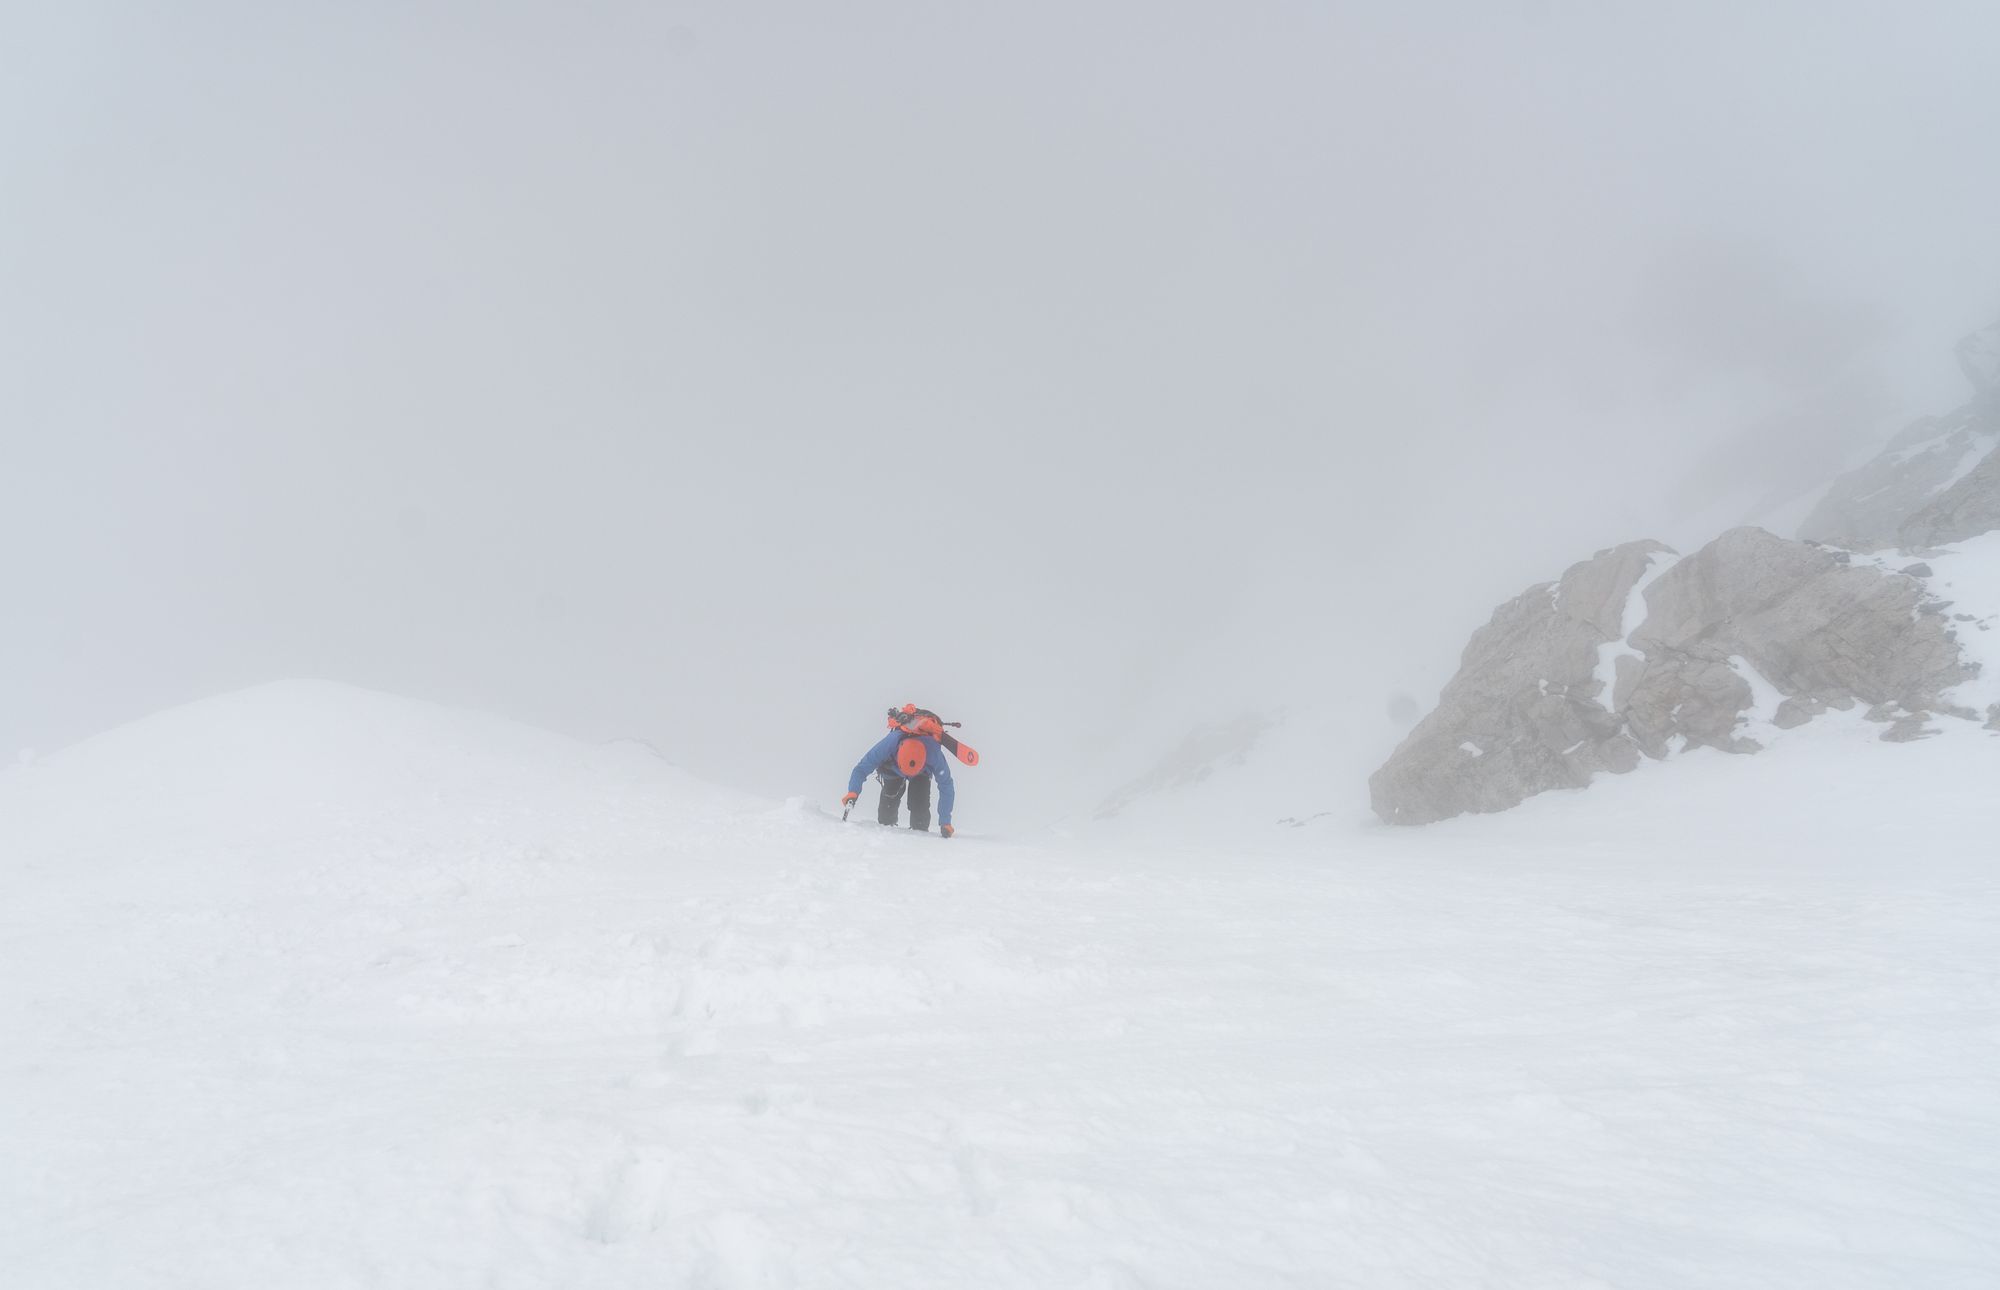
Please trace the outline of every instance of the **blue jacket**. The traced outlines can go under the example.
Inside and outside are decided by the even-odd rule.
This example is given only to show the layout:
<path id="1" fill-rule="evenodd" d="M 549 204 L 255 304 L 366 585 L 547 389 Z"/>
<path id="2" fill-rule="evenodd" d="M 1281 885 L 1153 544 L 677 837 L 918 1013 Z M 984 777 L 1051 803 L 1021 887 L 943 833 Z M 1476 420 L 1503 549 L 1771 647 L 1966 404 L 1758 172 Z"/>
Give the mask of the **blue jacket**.
<path id="1" fill-rule="evenodd" d="M 951 824 L 955 790 L 949 766 L 948 755 L 938 740 L 930 736 L 917 736 L 926 750 L 925 766 L 920 775 L 935 778 L 939 788 L 938 817 L 940 824 Z M 913 737 L 893 730 L 867 751 L 852 770 L 847 791 L 858 793 L 869 774 L 877 769 L 905 778 L 895 760 L 898 747 L 904 739 Z"/>

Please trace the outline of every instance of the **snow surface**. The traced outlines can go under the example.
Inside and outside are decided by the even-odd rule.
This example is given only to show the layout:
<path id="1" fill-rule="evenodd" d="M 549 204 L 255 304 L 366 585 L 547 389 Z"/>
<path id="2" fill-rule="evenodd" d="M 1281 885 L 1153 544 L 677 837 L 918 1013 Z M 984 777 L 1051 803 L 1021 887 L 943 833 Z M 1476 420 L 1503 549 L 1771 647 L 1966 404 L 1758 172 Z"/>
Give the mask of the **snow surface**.
<path id="1" fill-rule="evenodd" d="M 635 748 L 592 748 L 491 720 L 335 687 L 288 684 L 166 713 L 0 778 L 0 1284 L 32 1288 L 213 1287 L 1976 1287 L 2000 1282 L 2000 965 L 1995 955 L 1998 738 L 1963 722 L 1921 743 L 1885 746 L 1859 718 L 1823 717 L 1752 758 L 1697 751 L 1666 774 L 1622 777 L 1420 830 L 1330 822 L 1210 842 L 978 837 L 979 779 L 961 783 L 961 839 L 947 842 L 713 792 Z"/>
<path id="2" fill-rule="evenodd" d="M 1932 594 L 1951 603 L 1954 629 L 1963 655 L 1981 668 L 1976 678 L 1954 689 L 1948 698 L 1981 713 L 2000 703 L 2000 531 L 1976 537 L 1925 558 L 1933 571 L 1926 582 Z"/>

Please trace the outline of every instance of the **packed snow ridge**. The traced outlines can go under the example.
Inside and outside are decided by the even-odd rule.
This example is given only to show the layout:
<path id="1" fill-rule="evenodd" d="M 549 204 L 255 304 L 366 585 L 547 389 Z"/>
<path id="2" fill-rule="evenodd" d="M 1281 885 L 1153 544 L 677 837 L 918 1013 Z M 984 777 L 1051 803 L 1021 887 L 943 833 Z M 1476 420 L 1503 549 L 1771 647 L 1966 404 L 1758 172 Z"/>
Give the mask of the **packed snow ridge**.
<path id="1" fill-rule="evenodd" d="M 1968 727 L 1906 748 L 1882 745 L 1857 713 L 1817 720 L 1754 761 L 1695 752 L 1676 777 L 1629 776 L 1577 798 L 1418 831 L 1328 825 L 1233 847 L 919 837 L 707 788 L 638 748 L 589 746 L 498 720 L 333 686 L 284 684 L 174 710 L 0 776 L 0 1282 L 43 1290 L 199 1286 L 820 1288 L 1293 1286 L 1964 1287 L 2000 1281 L 1991 1212 L 2000 1177 L 1990 858 L 2000 743 Z M 1880 863 L 1886 803 L 1895 807 L 1896 866 Z"/>

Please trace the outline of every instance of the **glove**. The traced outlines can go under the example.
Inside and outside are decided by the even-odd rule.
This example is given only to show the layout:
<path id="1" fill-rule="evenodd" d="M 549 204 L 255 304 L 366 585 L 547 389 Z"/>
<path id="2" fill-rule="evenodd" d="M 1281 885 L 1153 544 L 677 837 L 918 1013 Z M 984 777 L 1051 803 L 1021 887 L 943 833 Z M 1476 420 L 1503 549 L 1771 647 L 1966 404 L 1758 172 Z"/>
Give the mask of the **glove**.
<path id="1" fill-rule="evenodd" d="M 852 807 L 858 800 L 859 792 L 849 792 L 844 794 L 841 800 L 844 807 Z"/>
<path id="2" fill-rule="evenodd" d="M 951 838 L 955 832 L 954 826 L 947 824 L 940 824 L 940 832 L 943 838 Z"/>

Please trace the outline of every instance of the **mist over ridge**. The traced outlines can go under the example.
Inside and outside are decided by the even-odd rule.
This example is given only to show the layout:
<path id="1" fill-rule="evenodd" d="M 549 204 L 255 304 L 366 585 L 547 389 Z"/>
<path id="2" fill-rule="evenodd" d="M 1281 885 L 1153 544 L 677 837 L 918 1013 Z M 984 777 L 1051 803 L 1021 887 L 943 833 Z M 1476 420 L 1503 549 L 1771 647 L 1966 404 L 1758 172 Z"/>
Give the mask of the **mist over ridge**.
<path id="1" fill-rule="evenodd" d="M 1700 541 L 1718 506 L 1751 509 L 1867 455 L 1903 418 L 1950 402 L 1950 340 L 1996 312 L 2000 181 L 1989 165 L 1993 16 L 1981 6 L 1935 4 L 1882 23 L 1799 4 L 1634 17 L 1442 4 L 1392 12 L 1028 6 L 975 16 L 894 7 L 518 6 L 467 12 L 103 4 L 4 15 L 0 302 L 0 545 L 19 611 L 1 645 L 0 746 L 50 748 L 168 704 L 277 677 L 320 676 L 494 710 L 587 737 L 642 736 L 694 772 L 771 795 L 829 791 L 883 702 L 916 700 L 973 723 L 987 752 L 982 808 L 1027 819 L 1083 804 L 1137 767 L 1096 764 L 1094 726 L 1162 726 L 1314 697 L 1378 713 L 1395 693 L 1435 694 L 1466 632 L 1501 598 L 1592 549 L 1639 536 Z M 1394 743 L 1389 723 L 1352 732 L 1354 771 Z"/>

